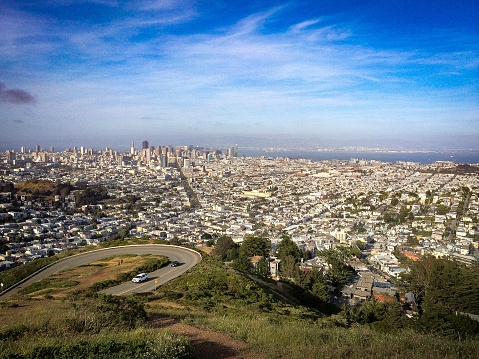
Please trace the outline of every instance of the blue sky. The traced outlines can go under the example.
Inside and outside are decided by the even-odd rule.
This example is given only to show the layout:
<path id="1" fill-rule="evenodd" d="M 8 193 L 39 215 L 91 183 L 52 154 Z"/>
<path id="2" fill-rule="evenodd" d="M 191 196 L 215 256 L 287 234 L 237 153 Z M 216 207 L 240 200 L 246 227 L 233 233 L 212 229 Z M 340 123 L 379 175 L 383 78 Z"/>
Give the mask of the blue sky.
<path id="1" fill-rule="evenodd" d="M 322 146 L 326 147 L 355 146 L 420 149 L 479 149 L 479 41 L 479 6 L 476 0 L 450 1 L 371 0 L 367 1 L 239 1 L 148 0 L 128 1 L 106 0 L 0 0 L 0 150 L 19 149 L 21 145 L 63 148 L 75 146 L 129 148 L 131 141 L 149 140 L 150 144 L 238 145 Z"/>

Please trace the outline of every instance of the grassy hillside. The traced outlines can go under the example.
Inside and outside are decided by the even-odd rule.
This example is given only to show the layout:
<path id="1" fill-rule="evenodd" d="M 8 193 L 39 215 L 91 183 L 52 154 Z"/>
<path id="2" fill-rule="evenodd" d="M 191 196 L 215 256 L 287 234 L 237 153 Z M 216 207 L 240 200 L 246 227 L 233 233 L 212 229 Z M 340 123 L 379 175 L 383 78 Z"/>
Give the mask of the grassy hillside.
<path id="1" fill-rule="evenodd" d="M 160 331 L 151 329 L 148 324 L 148 318 L 143 299 L 132 297 L 115 297 L 98 293 L 101 289 L 129 280 L 139 271 L 153 271 L 167 264 L 169 259 L 161 256 L 145 255 L 122 255 L 123 265 L 118 265 L 119 257 L 108 257 L 85 266 L 63 271 L 31 285 L 18 293 L 11 296 L 8 301 L 0 302 L 0 358 L 88 358 L 92 357 L 111 358 L 123 357 L 128 358 L 195 358 L 194 351 L 186 337 L 175 335 L 168 331 Z"/>
<path id="2" fill-rule="evenodd" d="M 51 181 L 40 180 L 34 179 L 30 179 L 25 181 L 17 183 L 14 185 L 16 193 L 20 195 L 25 195 L 30 196 L 51 198 L 55 195 L 60 195 L 65 196 L 74 188 L 68 184 L 63 184 Z"/>
<path id="3" fill-rule="evenodd" d="M 45 282 L 36 290 L 30 289 L 2 303 L 0 311 L 0 358 L 71 357 L 114 357 L 189 358 L 194 357 L 192 346 L 187 338 L 152 328 L 152 319 L 160 317 L 174 318 L 182 323 L 196 326 L 205 331 L 220 331 L 243 341 L 263 358 L 475 358 L 479 349 L 478 335 L 469 335 L 458 340 L 445 335 L 427 333 L 405 324 L 406 318 L 399 318 L 386 307 L 373 303 L 361 311 L 338 310 L 332 315 L 291 300 L 295 295 L 294 288 L 285 283 L 259 281 L 237 272 L 216 258 L 205 254 L 202 262 L 179 278 L 161 287 L 154 293 L 124 297 L 114 297 L 97 293 L 95 272 L 109 268 L 109 262 L 113 263 L 111 271 L 119 269 L 115 258 L 59 274 Z M 131 270 L 143 260 L 140 256 L 127 258 Z"/>
<path id="4" fill-rule="evenodd" d="M 369 324 L 359 324 L 359 320 L 353 321 L 349 311 L 342 311 L 337 314 L 329 315 L 307 306 L 290 304 L 284 300 L 288 284 L 278 284 L 275 291 L 238 273 L 212 257 L 208 257 L 188 274 L 162 287 L 160 292 L 149 297 L 147 305 L 149 312 L 174 317 L 186 323 L 227 332 L 243 340 L 262 354 L 272 358 L 384 358 L 475 358 L 479 345 L 477 334 L 459 341 L 450 337 L 424 333 L 398 321 L 394 322 L 386 316 Z M 365 311 L 381 304 L 371 304 Z M 291 292 L 296 289 L 290 286 Z M 286 296 L 294 295 L 293 291 Z"/>

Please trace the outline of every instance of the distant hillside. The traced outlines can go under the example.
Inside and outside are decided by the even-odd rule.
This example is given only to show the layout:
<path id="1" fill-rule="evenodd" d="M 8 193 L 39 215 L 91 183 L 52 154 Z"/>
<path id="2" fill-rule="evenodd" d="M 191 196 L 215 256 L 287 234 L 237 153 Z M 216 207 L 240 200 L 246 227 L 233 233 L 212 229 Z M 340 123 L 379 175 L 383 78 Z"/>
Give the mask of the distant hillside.
<path id="1" fill-rule="evenodd" d="M 38 198 L 40 197 L 45 198 L 51 198 L 56 195 L 60 195 L 64 199 L 74 188 L 71 184 L 67 183 L 59 183 L 51 181 L 39 180 L 35 179 L 31 179 L 26 181 L 17 183 L 14 185 L 16 194 L 21 195 L 32 196 Z"/>
<path id="2" fill-rule="evenodd" d="M 14 186 L 14 192 L 18 195 L 24 195 L 36 199 L 52 199 L 58 194 L 63 201 L 70 193 L 74 192 L 76 204 L 77 207 L 84 205 L 96 204 L 105 199 L 109 199 L 108 192 L 104 187 L 100 186 L 93 188 L 78 188 L 68 183 L 60 183 L 51 181 L 32 179 L 26 181 L 17 183 Z M 10 188 L 7 185 L 6 188 Z"/>
<path id="3" fill-rule="evenodd" d="M 444 173 L 463 174 L 475 173 L 479 173 L 479 167 L 467 164 L 460 164 L 452 168 L 442 169 L 438 172 Z"/>

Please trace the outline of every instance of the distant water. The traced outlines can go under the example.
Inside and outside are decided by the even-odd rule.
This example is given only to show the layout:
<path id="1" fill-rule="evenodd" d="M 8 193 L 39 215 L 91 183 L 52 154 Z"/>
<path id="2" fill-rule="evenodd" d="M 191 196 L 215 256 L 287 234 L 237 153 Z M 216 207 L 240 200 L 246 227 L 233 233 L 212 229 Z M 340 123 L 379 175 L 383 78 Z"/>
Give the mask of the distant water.
<path id="1" fill-rule="evenodd" d="M 424 164 L 430 164 L 439 161 L 448 161 L 465 164 L 479 164 L 479 151 L 455 152 L 412 152 L 408 153 L 372 152 L 324 152 L 302 151 L 288 151 L 266 152 L 262 150 L 249 150 L 240 148 L 238 151 L 238 156 L 257 157 L 264 156 L 269 157 L 298 158 L 307 159 L 315 161 L 332 160 L 349 160 L 353 158 L 361 160 L 377 160 L 383 162 L 387 162 L 396 163 L 397 161 L 414 162 Z"/>

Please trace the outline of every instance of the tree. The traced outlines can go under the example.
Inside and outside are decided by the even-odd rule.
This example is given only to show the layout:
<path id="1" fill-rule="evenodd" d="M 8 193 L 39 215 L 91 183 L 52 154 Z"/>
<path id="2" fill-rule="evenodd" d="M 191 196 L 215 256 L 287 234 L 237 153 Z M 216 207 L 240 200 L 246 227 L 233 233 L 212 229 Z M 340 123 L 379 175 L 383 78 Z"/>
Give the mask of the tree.
<path id="1" fill-rule="evenodd" d="M 357 240 L 356 242 L 355 240 L 355 245 L 361 250 L 365 250 L 366 248 L 366 243 L 365 243 L 361 241 Z"/>
<path id="2" fill-rule="evenodd" d="M 319 299 L 325 302 L 329 302 L 329 292 L 326 281 L 323 275 L 315 268 L 313 268 L 311 275 L 312 281 L 312 285 L 310 290 L 313 295 Z"/>
<path id="3" fill-rule="evenodd" d="M 233 265 L 233 268 L 241 272 L 251 272 L 251 263 L 248 257 L 244 255 L 239 255 L 233 262 L 232 267 Z"/>
<path id="4" fill-rule="evenodd" d="M 351 276 L 355 274 L 355 270 L 346 262 L 352 259 L 354 255 L 358 250 L 354 251 L 352 248 L 344 247 L 336 247 L 338 248 L 325 250 L 319 252 L 318 256 L 325 259 L 329 266 L 329 269 L 326 274 L 326 277 L 329 283 L 335 287 L 338 287 L 345 284 Z"/>
<path id="5" fill-rule="evenodd" d="M 227 251 L 225 260 L 229 262 L 235 260 L 239 255 L 239 251 L 237 247 L 233 247 L 235 248 L 232 248 Z"/>
<path id="6" fill-rule="evenodd" d="M 289 236 L 285 235 L 283 235 L 283 239 L 282 240 L 278 245 L 276 249 L 276 253 L 278 258 L 282 260 L 280 261 L 285 261 L 287 257 L 291 256 L 297 264 L 299 261 L 301 257 L 301 253 L 299 249 L 295 243 L 291 240 Z"/>
<path id="7" fill-rule="evenodd" d="M 299 269 L 296 261 L 294 257 L 290 255 L 288 255 L 281 261 L 280 266 L 280 273 L 281 277 L 290 279 L 294 279 L 297 275 L 299 271 Z"/>
<path id="8" fill-rule="evenodd" d="M 410 273 L 402 273 L 399 284 L 406 291 L 412 291 L 416 298 L 421 311 L 427 312 L 454 313 L 458 311 L 474 314 L 479 314 L 479 297 L 477 294 L 477 288 L 479 288 L 479 268 L 464 267 L 455 262 L 439 259 L 429 256 L 425 256 L 421 261 L 413 262 Z"/>
<path id="9" fill-rule="evenodd" d="M 215 247 L 212 252 L 213 255 L 219 256 L 223 259 L 225 259 L 229 250 L 235 247 L 236 247 L 236 245 L 231 238 L 232 237 L 225 236 L 221 236 L 221 237 L 217 239 Z"/>
<path id="10" fill-rule="evenodd" d="M 201 238 L 205 240 L 212 239 L 212 235 L 210 233 L 206 232 L 204 232 L 201 236 Z"/>
<path id="11" fill-rule="evenodd" d="M 264 257 L 260 259 L 257 265 L 257 274 L 261 276 L 265 277 L 267 276 L 269 272 L 268 267 L 268 263 Z"/>
<path id="12" fill-rule="evenodd" d="M 262 237 L 250 236 L 246 237 L 240 247 L 240 256 L 250 257 L 259 255 L 260 256 L 267 256 L 270 249 L 271 245 L 270 241 L 266 238 Z"/>

